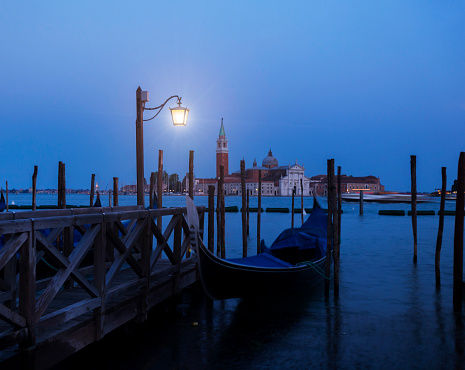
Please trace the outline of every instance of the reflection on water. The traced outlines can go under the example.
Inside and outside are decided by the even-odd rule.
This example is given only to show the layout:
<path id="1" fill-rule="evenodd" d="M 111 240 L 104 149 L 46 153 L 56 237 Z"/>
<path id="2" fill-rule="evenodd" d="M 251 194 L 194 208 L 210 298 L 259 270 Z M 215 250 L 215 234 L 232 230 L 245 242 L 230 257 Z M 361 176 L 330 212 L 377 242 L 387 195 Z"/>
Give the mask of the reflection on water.
<path id="1" fill-rule="evenodd" d="M 340 284 L 340 297 L 336 301 L 332 295 L 325 299 L 323 285 L 306 297 L 282 297 L 278 299 L 209 301 L 197 287 L 187 291 L 172 314 L 161 307 L 153 312 L 147 324 L 108 335 L 104 340 L 79 354 L 71 360 L 73 364 L 81 362 L 89 370 L 94 364 L 89 359 L 98 352 L 106 368 L 181 369 L 209 368 L 213 369 L 296 368 L 357 368 L 361 369 L 422 368 L 465 368 L 463 315 L 454 315 L 452 304 L 452 273 L 454 217 L 445 217 L 441 262 L 441 288 L 437 290 L 435 284 L 434 258 L 439 216 L 418 216 L 418 263 L 413 265 L 413 237 L 410 217 L 378 216 L 378 209 L 411 209 L 409 204 L 365 204 L 363 216 L 358 215 L 358 204 L 343 203 Z M 241 213 L 226 213 L 227 257 L 241 256 Z M 263 213 L 261 233 L 268 245 L 285 228 L 291 225 L 290 214 Z M 291 198 L 263 198 L 263 207 L 290 207 Z M 249 254 L 256 249 L 256 218 L 253 212 L 250 218 Z M 183 197 L 164 197 L 165 205 L 184 206 Z M 418 209 L 438 211 L 438 203 L 418 204 Z M 240 197 L 226 197 L 226 206 L 241 205 Z M 135 197 L 120 197 L 122 203 L 135 204 Z M 197 197 L 196 202 L 205 206 L 208 200 L 204 197 Z M 256 206 L 256 198 L 251 198 L 250 207 Z M 447 202 L 447 209 L 454 209 L 455 204 Z M 305 198 L 305 206 L 310 205 L 312 200 Z M 300 214 L 294 220 L 299 226 Z M 300 199 L 296 199 L 296 207 L 300 207 Z M 68 203 L 80 201 L 68 199 Z"/>

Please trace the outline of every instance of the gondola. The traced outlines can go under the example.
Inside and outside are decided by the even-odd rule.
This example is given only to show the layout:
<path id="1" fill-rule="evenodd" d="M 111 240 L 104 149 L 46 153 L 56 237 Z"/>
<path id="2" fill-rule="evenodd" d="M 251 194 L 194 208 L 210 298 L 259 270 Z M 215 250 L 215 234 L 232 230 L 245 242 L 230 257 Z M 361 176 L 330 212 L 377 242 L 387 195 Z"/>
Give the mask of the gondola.
<path id="1" fill-rule="evenodd" d="M 221 299 L 266 296 L 282 294 L 299 294 L 310 290 L 320 284 L 325 279 L 327 217 L 316 201 L 312 213 L 302 227 L 284 230 L 271 246 L 267 248 L 262 240 L 262 253 L 245 258 L 231 259 L 222 259 L 217 257 L 206 248 L 199 235 L 198 213 L 192 200 L 187 195 L 186 200 L 191 244 L 198 255 L 198 267 L 201 282 L 206 293 L 213 299 Z"/>
<path id="2" fill-rule="evenodd" d="M 3 191 L 1 191 L 0 202 L 0 212 L 3 212 L 5 209 L 6 205 L 4 196 Z"/>

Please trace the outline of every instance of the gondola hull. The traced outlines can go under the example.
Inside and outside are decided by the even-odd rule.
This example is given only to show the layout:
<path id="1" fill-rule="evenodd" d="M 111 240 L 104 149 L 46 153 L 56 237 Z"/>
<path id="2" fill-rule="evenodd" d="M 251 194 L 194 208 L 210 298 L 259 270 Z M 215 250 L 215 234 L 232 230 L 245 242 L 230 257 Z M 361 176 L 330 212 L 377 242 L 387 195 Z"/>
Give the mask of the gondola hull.
<path id="1" fill-rule="evenodd" d="M 217 257 L 206 249 L 202 243 L 199 243 L 198 251 L 199 255 L 199 271 L 202 284 L 205 291 L 212 299 L 221 299 L 251 297 L 275 295 L 297 294 L 310 290 L 321 283 L 324 279 L 324 273 L 326 261 L 326 257 L 301 266 L 279 267 L 268 267 L 248 266 L 235 263 Z"/>

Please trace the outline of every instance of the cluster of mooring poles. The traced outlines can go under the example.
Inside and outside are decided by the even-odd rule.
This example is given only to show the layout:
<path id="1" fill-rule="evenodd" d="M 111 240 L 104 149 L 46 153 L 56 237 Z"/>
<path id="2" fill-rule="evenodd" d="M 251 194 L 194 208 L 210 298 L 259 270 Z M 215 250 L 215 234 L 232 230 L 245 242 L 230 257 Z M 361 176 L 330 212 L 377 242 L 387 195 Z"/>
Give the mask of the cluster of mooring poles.
<path id="1" fill-rule="evenodd" d="M 465 152 L 461 152 L 459 158 L 458 166 L 456 204 L 455 217 L 454 244 L 453 271 L 453 307 L 455 312 L 462 312 L 462 307 L 464 282 L 463 281 L 463 245 L 464 223 L 464 203 L 465 181 Z M 445 206 L 445 201 L 447 185 L 447 180 L 446 167 L 442 167 L 441 172 L 442 176 L 442 180 L 438 230 L 435 254 L 435 277 L 437 290 L 439 289 L 441 281 L 440 276 L 440 254 L 441 250 L 444 224 Z M 413 263 L 417 264 L 417 196 L 416 173 L 416 155 L 411 155 L 411 211 L 414 248 L 413 253 Z"/>

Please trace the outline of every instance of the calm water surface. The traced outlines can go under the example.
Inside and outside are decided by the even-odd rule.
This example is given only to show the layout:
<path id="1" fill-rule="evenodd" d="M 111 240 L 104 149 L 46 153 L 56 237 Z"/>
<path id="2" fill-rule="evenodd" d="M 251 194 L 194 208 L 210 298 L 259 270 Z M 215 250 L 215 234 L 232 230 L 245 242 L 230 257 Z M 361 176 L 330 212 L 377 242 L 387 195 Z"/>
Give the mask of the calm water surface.
<path id="1" fill-rule="evenodd" d="M 413 240 L 411 218 L 407 216 L 379 216 L 378 209 L 411 209 L 409 204 L 385 204 L 365 203 L 363 216 L 359 215 L 358 203 L 343 203 L 340 285 L 340 299 L 325 298 L 323 286 L 305 297 L 289 297 L 257 301 L 236 299 L 210 302 L 197 286 L 186 292 L 173 311 L 164 306 L 155 310 L 144 327 L 133 326 L 110 335 L 58 367 L 63 368 L 72 364 L 85 364 L 85 368 L 137 369 L 276 369 L 280 368 L 389 369 L 395 368 L 434 369 L 465 368 L 463 316 L 454 314 L 452 307 L 452 276 L 454 216 L 446 216 L 441 257 L 441 287 L 438 291 L 435 286 L 434 259 L 439 216 L 418 216 L 418 263 L 413 265 Z M 241 213 L 226 213 L 226 257 L 239 257 L 242 250 Z M 262 213 L 261 235 L 269 245 L 280 232 L 291 224 L 291 214 Z M 262 198 L 262 207 L 291 207 L 291 198 Z M 250 213 L 249 254 L 256 252 L 256 213 Z M 185 206 L 184 197 L 171 196 L 162 198 L 165 206 Z M 88 196 L 68 195 L 67 204 L 88 204 Z M 31 195 L 9 195 L 16 204 L 31 204 Z M 38 195 L 37 204 L 56 204 L 56 196 Z M 418 204 L 418 210 L 439 210 L 439 202 Z M 136 196 L 120 196 L 120 205 L 136 205 Z M 226 197 L 226 206 L 236 205 L 241 208 L 241 197 Z M 207 197 L 195 197 L 197 205 L 207 205 Z M 250 198 L 250 207 L 257 207 L 257 198 Z M 304 207 L 311 207 L 311 198 L 304 198 Z M 455 209 L 455 202 L 446 202 L 446 209 Z M 101 359 L 100 365 L 90 361 L 95 355 Z M 300 226 L 300 214 L 295 216 L 295 225 Z M 300 198 L 296 198 L 296 207 L 300 207 Z M 320 199 L 322 206 L 326 207 L 325 199 Z M 102 197 L 103 203 L 107 204 L 108 198 Z"/>

